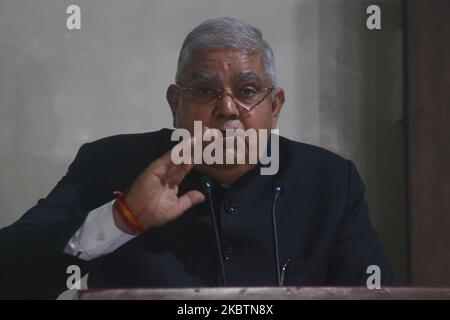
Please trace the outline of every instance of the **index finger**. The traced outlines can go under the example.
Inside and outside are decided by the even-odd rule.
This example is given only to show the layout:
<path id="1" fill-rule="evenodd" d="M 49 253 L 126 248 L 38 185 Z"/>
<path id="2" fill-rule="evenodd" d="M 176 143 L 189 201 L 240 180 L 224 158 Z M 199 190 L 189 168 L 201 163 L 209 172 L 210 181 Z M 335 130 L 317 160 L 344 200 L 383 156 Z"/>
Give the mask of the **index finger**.
<path id="1" fill-rule="evenodd" d="M 165 153 L 162 157 L 158 159 L 158 164 L 162 166 L 161 170 L 156 170 L 155 172 L 162 181 L 171 185 L 177 185 L 180 183 L 193 167 L 193 152 L 195 145 L 197 141 L 194 136 L 182 141 L 175 146 L 169 151 Z"/>

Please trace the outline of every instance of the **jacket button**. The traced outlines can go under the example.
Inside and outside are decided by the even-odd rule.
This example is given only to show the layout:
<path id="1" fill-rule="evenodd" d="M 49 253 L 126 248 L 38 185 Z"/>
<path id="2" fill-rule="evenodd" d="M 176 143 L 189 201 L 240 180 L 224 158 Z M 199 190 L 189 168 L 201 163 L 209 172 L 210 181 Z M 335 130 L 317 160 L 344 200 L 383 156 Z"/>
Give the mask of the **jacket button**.
<path id="1" fill-rule="evenodd" d="M 227 261 L 231 261 L 233 256 L 233 247 L 231 246 L 229 246 L 225 248 L 224 255 L 224 260 Z"/>
<path id="2" fill-rule="evenodd" d="M 224 201 L 224 208 L 225 212 L 229 213 L 230 214 L 237 212 L 236 208 L 232 202 L 228 200 Z"/>

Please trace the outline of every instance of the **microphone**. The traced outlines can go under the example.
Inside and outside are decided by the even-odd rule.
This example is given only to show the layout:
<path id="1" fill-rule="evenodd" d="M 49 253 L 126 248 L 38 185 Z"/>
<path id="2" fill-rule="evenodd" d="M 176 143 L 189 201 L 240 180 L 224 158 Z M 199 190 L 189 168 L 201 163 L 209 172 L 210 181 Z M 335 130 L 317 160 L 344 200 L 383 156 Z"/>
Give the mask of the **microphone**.
<path id="1" fill-rule="evenodd" d="M 219 234 L 218 226 L 213 202 L 211 189 L 213 185 L 213 180 L 209 176 L 205 176 L 201 178 L 203 190 L 206 195 L 209 207 L 211 218 L 214 228 L 217 251 L 219 258 L 220 271 L 221 273 L 223 286 L 226 287 L 227 285 L 223 257 L 222 250 L 222 246 Z"/>
<path id="2" fill-rule="evenodd" d="M 278 241 L 277 221 L 276 218 L 276 205 L 281 193 L 283 192 L 283 188 L 281 184 L 277 181 L 274 186 L 274 194 L 272 206 L 272 217 L 273 239 L 274 245 L 275 263 L 278 286 L 282 287 L 283 283 L 283 279 L 281 277 L 280 265 L 280 261 Z M 284 279 L 284 271 L 283 273 L 283 277 Z"/>

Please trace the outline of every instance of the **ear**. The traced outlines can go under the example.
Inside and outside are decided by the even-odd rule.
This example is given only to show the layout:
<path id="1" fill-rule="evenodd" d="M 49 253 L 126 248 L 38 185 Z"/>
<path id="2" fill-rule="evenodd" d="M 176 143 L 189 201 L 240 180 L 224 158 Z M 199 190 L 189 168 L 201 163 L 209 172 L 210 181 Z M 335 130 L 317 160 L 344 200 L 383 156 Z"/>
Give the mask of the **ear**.
<path id="1" fill-rule="evenodd" d="M 284 104 L 285 100 L 284 90 L 280 87 L 278 87 L 274 89 L 274 93 L 272 93 L 273 97 L 272 102 L 272 129 L 276 129 L 278 119 L 282 108 Z"/>
<path id="2" fill-rule="evenodd" d="M 176 127 L 175 124 L 176 115 L 177 111 L 179 95 L 179 91 L 175 84 L 171 84 L 168 88 L 166 92 L 166 98 L 170 107 L 172 113 L 173 119 L 173 126 Z"/>

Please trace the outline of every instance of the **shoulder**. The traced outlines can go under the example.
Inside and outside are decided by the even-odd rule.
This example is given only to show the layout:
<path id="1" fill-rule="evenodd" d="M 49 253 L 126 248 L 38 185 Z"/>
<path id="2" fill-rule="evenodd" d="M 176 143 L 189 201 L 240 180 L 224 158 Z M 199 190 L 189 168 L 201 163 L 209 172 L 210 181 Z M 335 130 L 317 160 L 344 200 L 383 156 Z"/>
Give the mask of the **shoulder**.
<path id="1" fill-rule="evenodd" d="M 140 149 L 148 147 L 148 148 L 163 147 L 168 144 L 172 130 L 164 128 L 160 130 L 151 132 L 139 133 L 122 134 L 105 137 L 91 142 L 87 143 L 87 148 L 91 150 L 91 152 L 102 152 L 111 150 L 126 149 Z"/>
<path id="2" fill-rule="evenodd" d="M 289 168 L 296 167 L 300 169 L 305 167 L 309 170 L 323 170 L 327 171 L 332 170 L 348 170 L 351 162 L 342 156 L 321 147 L 305 143 L 297 142 L 280 136 L 280 157 L 281 167 L 285 166 Z"/>
<path id="3" fill-rule="evenodd" d="M 168 129 L 163 129 L 153 132 L 125 134 L 116 135 L 102 138 L 82 145 L 78 151 L 76 158 L 71 165 L 72 169 L 82 169 L 97 170 L 105 168 L 114 168 L 126 166 L 140 167 L 150 162 L 159 157 L 170 149 L 171 145 L 170 137 L 172 130 Z"/>
<path id="4" fill-rule="evenodd" d="M 297 197 L 299 193 L 306 199 L 310 199 L 311 203 L 326 204 L 334 208 L 348 208 L 350 199 L 361 199 L 364 194 L 364 184 L 353 162 L 335 153 L 320 147 L 304 143 L 297 142 L 281 137 L 280 138 L 280 169 L 276 179 L 286 186 L 286 189 L 291 189 L 293 198 Z"/>
<path id="5" fill-rule="evenodd" d="M 353 162 L 335 153 L 320 147 L 304 143 L 296 142 L 280 136 L 279 148 L 280 162 L 279 171 L 276 178 L 284 183 L 299 187 L 306 188 L 313 190 L 324 195 L 328 192 L 334 194 L 333 197 L 339 194 L 344 198 L 351 184 L 356 184 L 359 189 L 363 189 L 363 183 Z"/>

